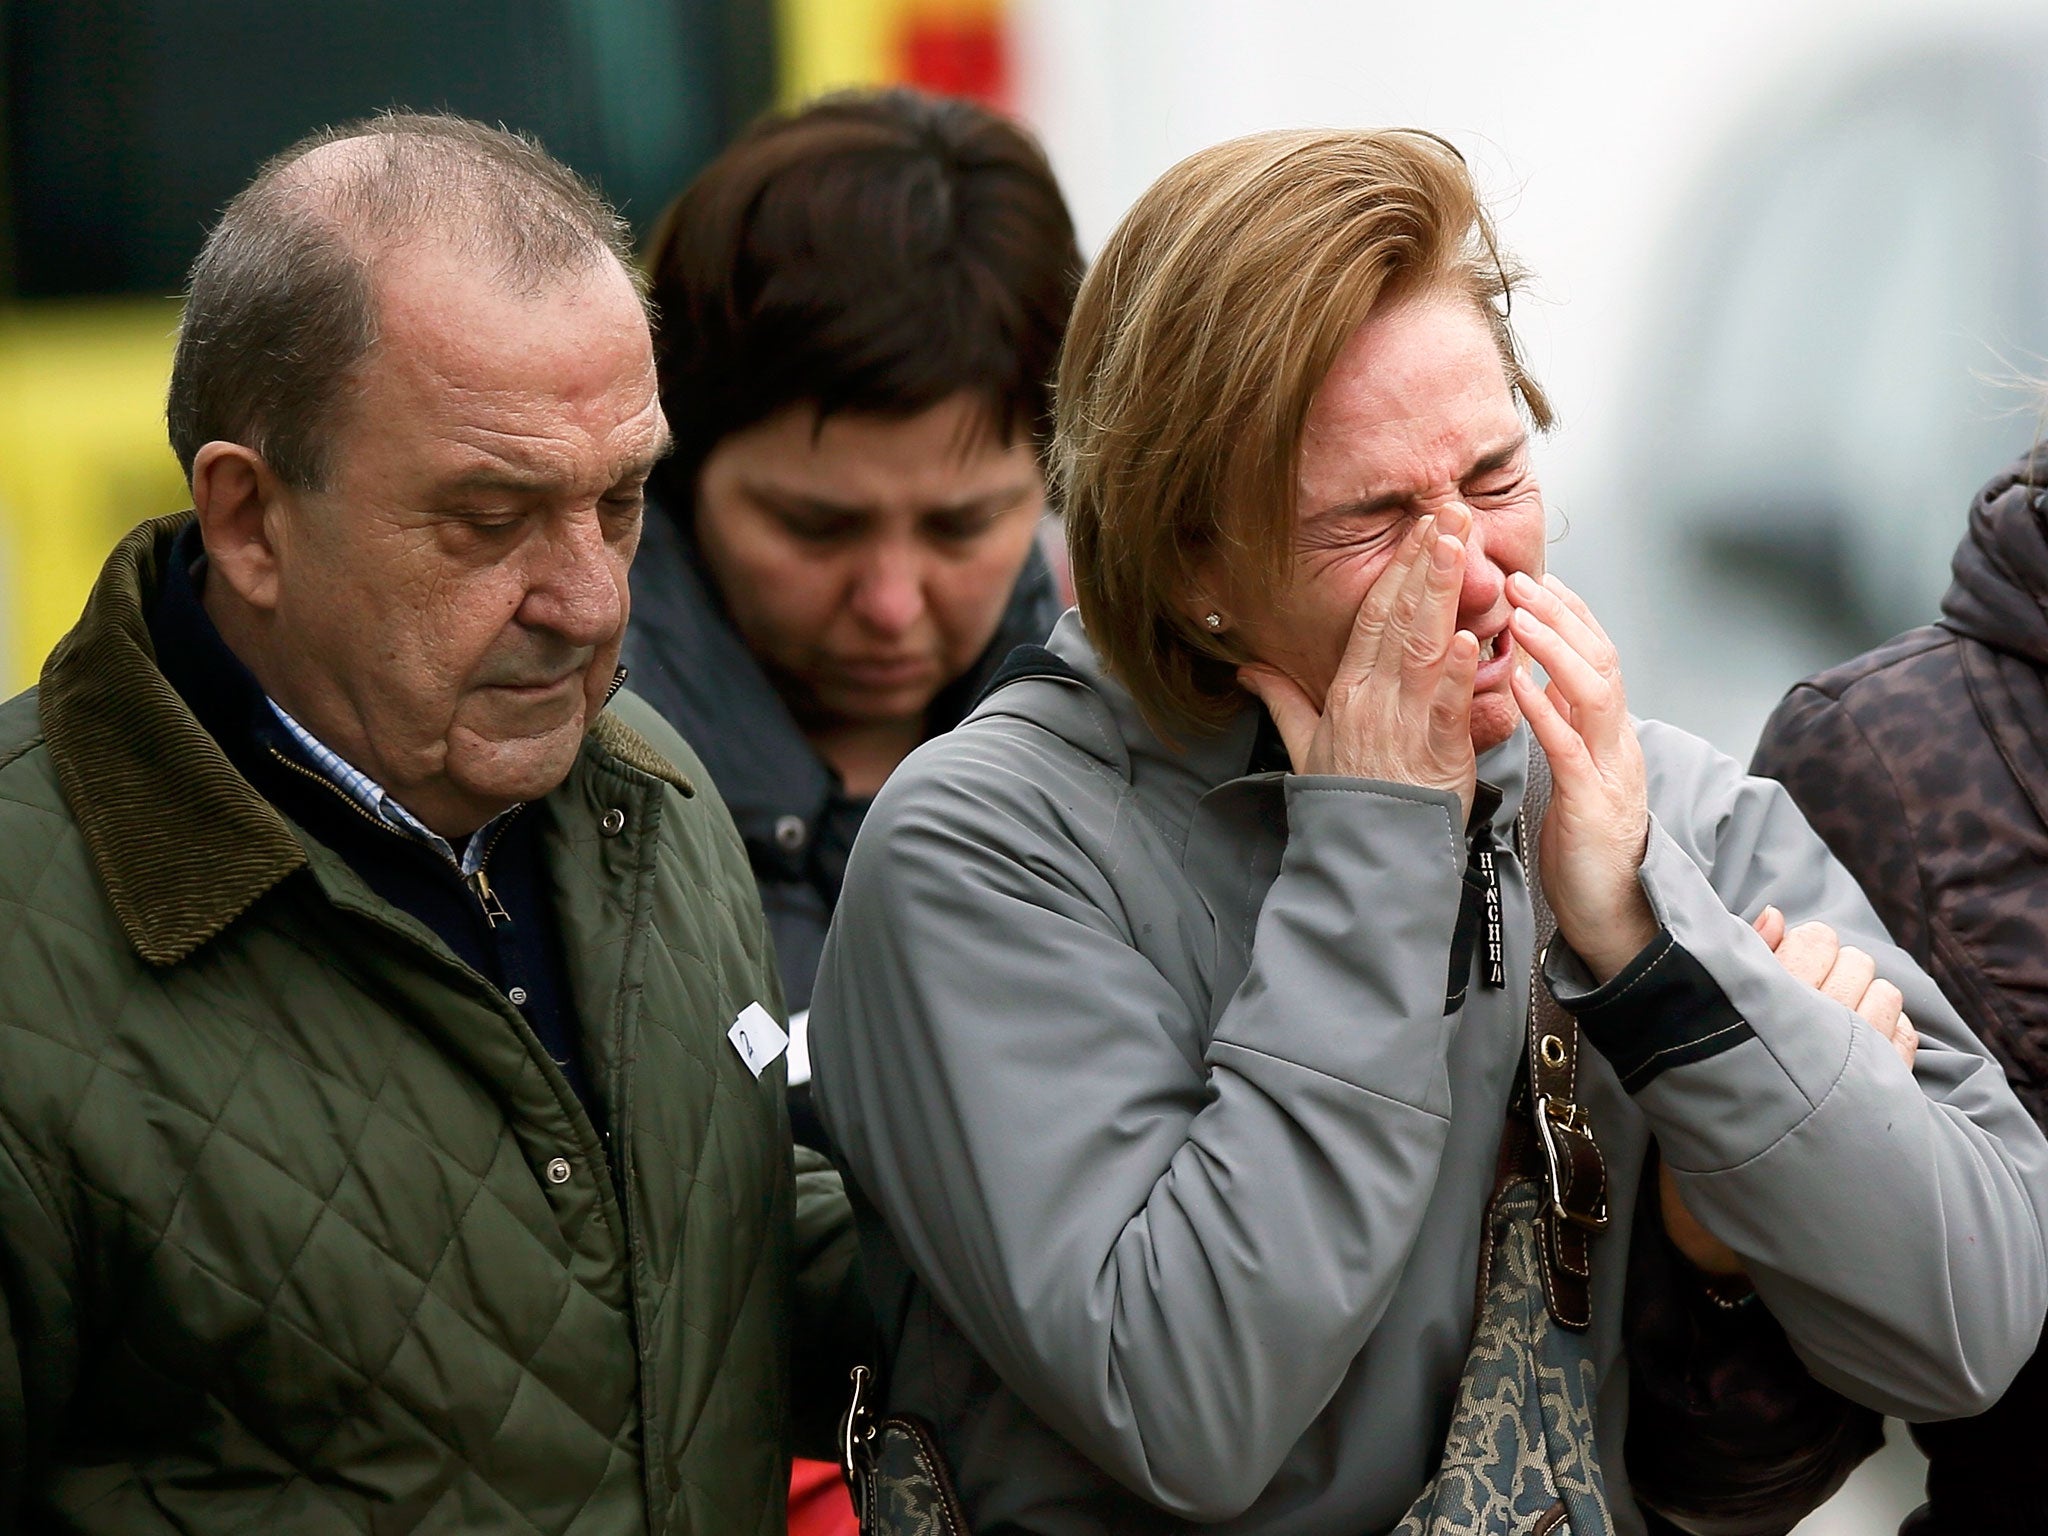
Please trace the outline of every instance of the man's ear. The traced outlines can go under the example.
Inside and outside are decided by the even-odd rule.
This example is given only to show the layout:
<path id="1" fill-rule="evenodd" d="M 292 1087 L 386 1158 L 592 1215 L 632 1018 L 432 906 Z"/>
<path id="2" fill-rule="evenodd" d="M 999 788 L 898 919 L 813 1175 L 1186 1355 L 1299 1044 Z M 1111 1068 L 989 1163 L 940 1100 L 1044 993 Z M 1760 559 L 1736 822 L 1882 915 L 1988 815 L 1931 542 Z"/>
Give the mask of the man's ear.
<path id="1" fill-rule="evenodd" d="M 279 581 L 278 538 L 287 490 L 263 457 L 242 444 L 211 440 L 196 452 L 190 477 L 193 501 L 211 575 L 225 583 L 242 603 L 267 612 L 276 606 Z"/>

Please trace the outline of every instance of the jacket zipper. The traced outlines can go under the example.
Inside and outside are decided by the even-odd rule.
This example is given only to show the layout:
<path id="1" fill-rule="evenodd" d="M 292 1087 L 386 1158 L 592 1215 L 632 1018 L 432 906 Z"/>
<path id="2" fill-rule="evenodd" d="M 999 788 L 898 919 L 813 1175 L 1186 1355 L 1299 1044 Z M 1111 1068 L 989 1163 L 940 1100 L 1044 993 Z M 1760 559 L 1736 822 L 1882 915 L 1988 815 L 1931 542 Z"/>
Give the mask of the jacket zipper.
<path id="1" fill-rule="evenodd" d="M 506 812 L 485 848 L 474 872 L 463 877 L 479 901 L 490 927 L 495 930 L 501 922 L 509 926 L 512 920 L 509 912 L 503 905 L 492 888 L 486 870 L 488 861 L 512 820 L 525 807 L 519 804 Z"/>
<path id="2" fill-rule="evenodd" d="M 484 868 L 481 864 L 473 873 L 463 878 L 478 901 L 490 927 L 495 930 L 501 922 L 509 925 L 511 918 L 508 910 L 504 907 L 491 886 Z"/>
<path id="3" fill-rule="evenodd" d="M 501 924 L 511 924 L 511 916 L 489 882 L 485 866 L 512 821 L 526 807 L 522 804 L 510 808 L 502 817 L 474 873 L 463 875 L 458 861 L 448 861 L 463 883 L 477 900 L 486 918 L 488 926 L 494 930 Z M 340 787 L 324 776 L 294 761 L 273 747 L 269 754 L 280 764 L 324 788 L 365 821 L 387 834 L 408 842 L 418 842 L 371 813 Z M 613 685 L 614 694 L 623 680 L 622 668 Z"/>
<path id="4" fill-rule="evenodd" d="M 269 754 L 280 764 L 325 789 L 369 824 L 390 835 L 400 837 L 404 836 L 364 808 L 361 804 L 326 777 L 294 761 L 274 748 L 268 748 Z"/>

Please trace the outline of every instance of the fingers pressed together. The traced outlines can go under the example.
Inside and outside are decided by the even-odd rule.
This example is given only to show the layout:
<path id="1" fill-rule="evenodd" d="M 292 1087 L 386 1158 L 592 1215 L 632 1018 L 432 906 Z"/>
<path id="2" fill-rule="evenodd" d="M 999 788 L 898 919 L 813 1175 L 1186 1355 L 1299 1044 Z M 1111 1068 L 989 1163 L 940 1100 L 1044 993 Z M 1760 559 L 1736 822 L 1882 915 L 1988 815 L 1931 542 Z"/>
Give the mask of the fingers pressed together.
<path id="1" fill-rule="evenodd" d="M 1572 758 L 1589 750 L 1595 756 L 1611 750 L 1628 730 L 1627 705 L 1615 647 L 1585 602 L 1553 574 L 1539 581 L 1517 572 L 1508 581 L 1511 632 L 1523 651 L 1549 674 L 1549 686 L 1539 686 L 1527 672 L 1518 670 L 1511 681 L 1517 701 L 1548 753 Z"/>
<path id="2" fill-rule="evenodd" d="M 1852 946 L 1842 946 L 1835 931 L 1826 923 L 1808 922 L 1789 928 L 1781 911 L 1768 905 L 1753 924 L 1789 975 L 1849 1008 L 1887 1040 L 1910 1070 L 1916 1058 L 1919 1036 L 1903 1011 L 1903 995 L 1895 985 L 1877 975 L 1875 958 Z"/>

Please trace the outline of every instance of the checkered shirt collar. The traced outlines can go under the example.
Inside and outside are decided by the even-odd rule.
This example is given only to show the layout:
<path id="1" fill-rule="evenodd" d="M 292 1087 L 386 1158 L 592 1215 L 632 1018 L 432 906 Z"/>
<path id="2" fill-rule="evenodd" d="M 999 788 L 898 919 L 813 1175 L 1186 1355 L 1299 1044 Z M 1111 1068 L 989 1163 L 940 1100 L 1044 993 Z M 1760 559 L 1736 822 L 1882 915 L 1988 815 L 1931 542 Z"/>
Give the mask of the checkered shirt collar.
<path id="1" fill-rule="evenodd" d="M 504 812 L 469 837 L 459 856 L 450 841 L 429 829 L 374 780 L 324 744 L 273 699 L 265 700 L 282 726 L 325 777 L 367 813 L 392 830 L 430 848 L 446 858 L 466 879 L 476 874 L 492 844 L 491 831 L 512 812 Z"/>

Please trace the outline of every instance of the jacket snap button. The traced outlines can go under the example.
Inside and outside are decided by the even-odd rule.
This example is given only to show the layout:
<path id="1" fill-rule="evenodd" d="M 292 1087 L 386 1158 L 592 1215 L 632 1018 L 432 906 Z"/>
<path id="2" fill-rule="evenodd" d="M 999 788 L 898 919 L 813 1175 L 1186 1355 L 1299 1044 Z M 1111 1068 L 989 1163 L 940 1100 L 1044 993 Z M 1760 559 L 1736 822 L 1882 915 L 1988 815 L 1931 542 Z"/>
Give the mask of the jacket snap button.
<path id="1" fill-rule="evenodd" d="M 625 813 L 620 808 L 612 808 L 605 811 L 600 822 L 601 832 L 607 836 L 616 836 L 624 829 L 626 821 Z"/>
<path id="2" fill-rule="evenodd" d="M 803 819 L 794 815 L 784 815 L 776 821 L 773 831 L 775 841 L 784 851 L 795 852 L 803 848 L 807 835 L 807 828 Z"/>
<path id="3" fill-rule="evenodd" d="M 523 1005 L 527 1002 L 529 996 L 525 988 L 515 986 L 508 991 L 507 996 L 508 1000 L 516 1006 Z"/>
<path id="4" fill-rule="evenodd" d="M 551 1183 L 558 1185 L 565 1183 L 570 1179 L 572 1172 L 571 1166 L 566 1159 L 558 1157 L 548 1163 L 546 1170 L 547 1177 Z"/>

